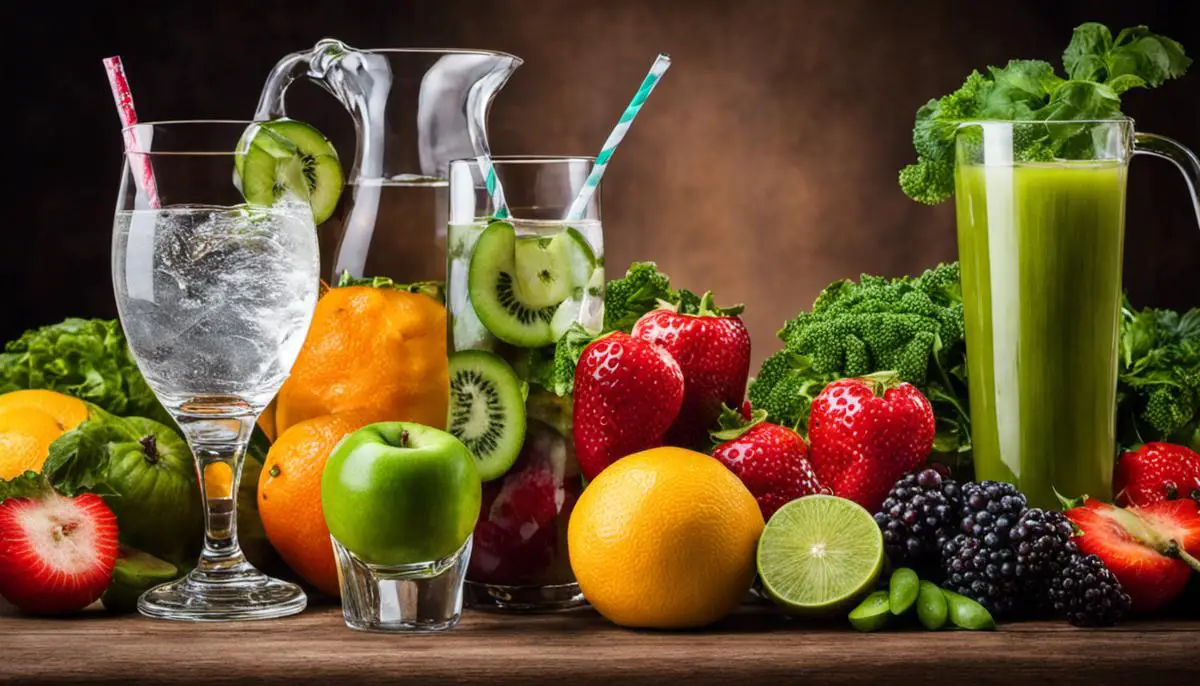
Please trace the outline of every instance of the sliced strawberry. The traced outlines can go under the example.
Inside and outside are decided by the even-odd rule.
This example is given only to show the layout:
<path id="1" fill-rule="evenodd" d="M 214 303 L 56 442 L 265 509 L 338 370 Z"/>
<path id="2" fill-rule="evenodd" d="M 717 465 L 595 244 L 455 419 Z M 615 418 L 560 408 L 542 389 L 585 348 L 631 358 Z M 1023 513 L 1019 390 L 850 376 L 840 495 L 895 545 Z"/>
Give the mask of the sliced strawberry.
<path id="1" fill-rule="evenodd" d="M 118 534 L 116 517 L 99 496 L 87 493 L 72 499 L 51 493 L 39 498 L 10 498 L 0 504 L 0 594 L 23 611 L 44 614 L 62 614 L 80 610 L 98 599 L 109 585 L 118 554 Z"/>
<path id="2" fill-rule="evenodd" d="M 1120 458 L 1114 472 L 1114 487 L 1117 504 L 1123 506 L 1133 505 L 1140 506 L 1162 501 L 1189 498 L 1200 503 L 1200 454 L 1184 446 L 1158 442 L 1152 442 L 1141 446 L 1138 450 L 1124 453 Z"/>
<path id="3" fill-rule="evenodd" d="M 1161 502 L 1142 508 L 1121 508 L 1089 498 L 1083 505 L 1069 510 L 1065 513 L 1082 533 L 1074 540 L 1082 553 L 1097 555 L 1114 574 L 1131 598 L 1133 612 L 1149 612 L 1165 606 L 1181 594 L 1188 581 L 1191 571 L 1188 562 L 1182 559 L 1179 551 L 1183 550 L 1194 559 L 1200 548 L 1200 505 L 1188 500 Z"/>
<path id="4" fill-rule="evenodd" d="M 666 432 L 678 415 L 684 396 L 684 378 L 679 366 L 667 350 L 620 332 L 615 332 L 591 343 L 584 350 L 576 368 L 573 417 L 573 435 L 576 456 L 584 476 L 591 481 L 611 463 L 630 454 L 661 445 Z"/>
<path id="5" fill-rule="evenodd" d="M 754 496 L 766 521 L 783 505 L 800 497 L 829 491 L 821 487 L 807 458 L 808 450 L 803 438 L 793 430 L 770 423 L 757 423 L 740 435 L 717 446 L 712 455 L 733 472 Z"/>
<path id="6" fill-rule="evenodd" d="M 838 380 L 826 386 L 812 403 L 809 422 L 810 460 L 822 485 L 830 487 L 835 495 L 852 500 L 871 512 L 877 511 L 891 488 L 899 478 L 924 464 L 932 448 L 935 431 L 935 422 L 931 405 L 921 392 L 908 383 L 899 383 L 898 375 L 885 371 L 862 378 Z"/>

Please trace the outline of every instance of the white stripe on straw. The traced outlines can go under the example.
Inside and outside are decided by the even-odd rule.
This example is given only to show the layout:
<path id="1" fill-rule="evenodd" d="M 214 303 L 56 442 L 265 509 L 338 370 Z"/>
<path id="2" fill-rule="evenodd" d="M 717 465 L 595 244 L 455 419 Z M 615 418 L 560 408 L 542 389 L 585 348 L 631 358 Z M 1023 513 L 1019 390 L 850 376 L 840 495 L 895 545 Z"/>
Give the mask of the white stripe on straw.
<path id="1" fill-rule="evenodd" d="M 580 191 L 570 207 L 565 217 L 565 221 L 576 221 L 582 218 L 616 148 L 627 133 L 634 119 L 662 76 L 670 66 L 671 60 L 667 54 L 659 54 L 635 95 L 605 142 L 592 170 Z"/>
<path id="2" fill-rule="evenodd" d="M 493 211 L 492 216 L 501 219 L 507 218 L 509 214 L 503 190 L 489 155 L 482 155 L 477 158 L 480 171 L 484 179 L 485 187 L 492 201 Z"/>

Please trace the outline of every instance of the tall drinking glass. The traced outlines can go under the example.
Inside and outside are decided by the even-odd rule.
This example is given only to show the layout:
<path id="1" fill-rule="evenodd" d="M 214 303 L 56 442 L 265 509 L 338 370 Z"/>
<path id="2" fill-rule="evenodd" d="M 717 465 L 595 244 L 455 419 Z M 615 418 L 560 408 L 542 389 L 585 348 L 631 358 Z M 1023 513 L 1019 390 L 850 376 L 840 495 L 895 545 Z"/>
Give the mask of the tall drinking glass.
<path id="1" fill-rule="evenodd" d="M 975 122 L 960 127 L 956 140 L 956 198 L 959 251 L 966 324 L 971 416 L 976 478 L 1014 482 L 1035 506 L 1057 508 L 1056 493 L 1112 498 L 1119 321 L 1127 170 L 1133 154 L 1148 154 L 1172 160 L 1185 174 L 1195 204 L 1200 168 L 1195 155 L 1172 140 L 1149 134 L 1135 134 L 1132 120 Z"/>
<path id="2" fill-rule="evenodd" d="M 582 605 L 584 600 L 570 568 L 566 540 L 568 518 L 582 489 L 582 476 L 573 451 L 571 395 L 558 396 L 535 371 L 553 359 L 555 342 L 575 324 L 595 334 L 603 324 L 604 268 L 598 191 L 580 221 L 563 220 L 594 164 L 592 158 L 498 157 L 492 160 L 512 217 L 501 222 L 488 221 L 495 211 L 476 160 L 454 161 L 450 168 L 450 224 L 448 234 L 447 298 L 452 356 L 479 350 L 494 354 L 528 389 L 521 451 L 515 463 L 504 473 L 483 484 L 483 499 L 467 576 L 466 598 L 470 606 L 512 611 L 556 610 Z M 451 428 L 477 456 L 495 445 L 493 428 L 482 410 L 478 416 L 451 417 Z M 460 392 L 452 378 L 451 396 Z"/>
<path id="3" fill-rule="evenodd" d="M 297 586 L 265 576 L 245 561 L 236 534 L 236 495 L 246 447 L 257 417 L 284 382 L 303 343 L 315 305 L 319 285 L 317 236 L 307 199 L 286 190 L 303 184 L 278 183 L 279 198 L 270 205 L 248 204 L 239 189 L 240 141 L 250 122 L 185 121 L 137 124 L 125 130 L 127 148 L 114 225 L 112 263 L 114 289 L 121 322 L 138 365 L 154 393 L 177 422 L 194 454 L 205 514 L 205 541 L 197 566 L 186 577 L 150 590 L 139 599 L 139 611 L 151 617 L 202 621 L 273 618 L 297 613 L 306 606 L 306 596 Z M 232 484 L 218 492 L 210 492 L 221 479 L 203 479 L 206 470 L 232 471 Z M 279 160 L 280 179 L 300 168 L 291 160 Z"/>

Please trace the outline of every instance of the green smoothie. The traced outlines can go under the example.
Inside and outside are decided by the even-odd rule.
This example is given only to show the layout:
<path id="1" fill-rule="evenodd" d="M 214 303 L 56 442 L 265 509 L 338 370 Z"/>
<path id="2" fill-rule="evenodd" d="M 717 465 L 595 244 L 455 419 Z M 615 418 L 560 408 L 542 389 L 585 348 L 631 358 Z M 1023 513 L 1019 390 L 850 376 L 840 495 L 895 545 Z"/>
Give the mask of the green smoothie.
<path id="1" fill-rule="evenodd" d="M 1115 446 L 1115 405 L 1126 176 L 1126 165 L 1115 162 L 1070 162 L 1001 166 L 961 165 L 956 172 L 957 227 L 966 323 L 971 414 L 976 478 L 1014 482 L 1028 496 L 1031 506 L 1058 508 L 1054 490 L 1066 496 L 1088 495 L 1110 499 Z"/>

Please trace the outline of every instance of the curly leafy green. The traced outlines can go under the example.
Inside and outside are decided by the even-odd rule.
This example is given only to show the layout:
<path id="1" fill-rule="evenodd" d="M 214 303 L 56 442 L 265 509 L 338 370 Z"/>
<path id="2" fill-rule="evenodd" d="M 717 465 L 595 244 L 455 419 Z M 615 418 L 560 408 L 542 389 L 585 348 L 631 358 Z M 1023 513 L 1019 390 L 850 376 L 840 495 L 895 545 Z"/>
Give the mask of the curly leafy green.
<path id="1" fill-rule="evenodd" d="M 22 474 L 7 480 L 0 480 L 0 504 L 10 498 L 38 498 L 52 490 L 46 478 L 36 471 L 27 471 Z"/>
<path id="2" fill-rule="evenodd" d="M 917 111 L 913 139 L 918 162 L 905 167 L 898 176 L 901 187 L 910 198 L 930 205 L 944 201 L 953 193 L 955 138 L 961 125 L 971 121 L 1004 120 L 1040 122 L 1110 119 L 1121 117 L 1121 95 L 1133 88 L 1157 87 L 1169 79 L 1181 77 L 1191 63 L 1179 43 L 1140 26 L 1122 30 L 1114 40 L 1107 26 L 1088 22 L 1076 28 L 1062 59 L 1068 76 L 1062 79 L 1048 62 L 1032 60 L 1012 60 L 1003 68 L 989 67 L 986 75 L 974 70 L 958 90 L 939 99 L 930 100 Z M 1016 131 L 1013 150 L 1019 161 L 1040 161 L 1077 156 L 1088 144 L 1086 128 L 1081 126 L 1025 126 Z"/>
<path id="3" fill-rule="evenodd" d="M 134 415 L 150 417 L 165 423 L 173 423 L 146 383 L 129 351 L 124 335 L 117 320 L 71 318 L 59 323 L 28 331 L 15 341 L 9 342 L 0 357 L 0 393 L 23 389 L 49 389 L 77 397 L 118 415 Z"/>
<path id="4" fill-rule="evenodd" d="M 1170 310 L 1149 308 L 1135 311 L 1126 301 L 1122 311 L 1118 392 L 1118 437 L 1124 449 L 1149 441 L 1164 441 L 1181 444 L 1200 451 L 1200 307 L 1181 314 Z"/>
<path id="5" fill-rule="evenodd" d="M 609 281 L 606 286 L 604 328 L 605 332 L 617 330 L 629 331 L 640 317 L 656 307 L 660 301 L 668 301 L 677 296 L 676 292 L 671 290 L 669 277 L 657 270 L 657 265 L 652 262 L 634 262 L 629 268 L 624 277 Z"/>
<path id="6" fill-rule="evenodd" d="M 967 452 L 971 447 L 965 378 L 965 330 L 958 264 L 942 264 L 916 278 L 889 279 L 865 275 L 858 281 L 838 281 L 820 293 L 810 312 L 802 312 L 778 333 L 786 347 L 765 361 L 748 392 L 754 408 L 766 410 L 771 421 L 804 430 L 812 401 L 829 381 L 883 371 L 897 371 L 903 380 L 916 385 L 930 399 L 939 422 L 935 450 L 945 453 Z"/>

